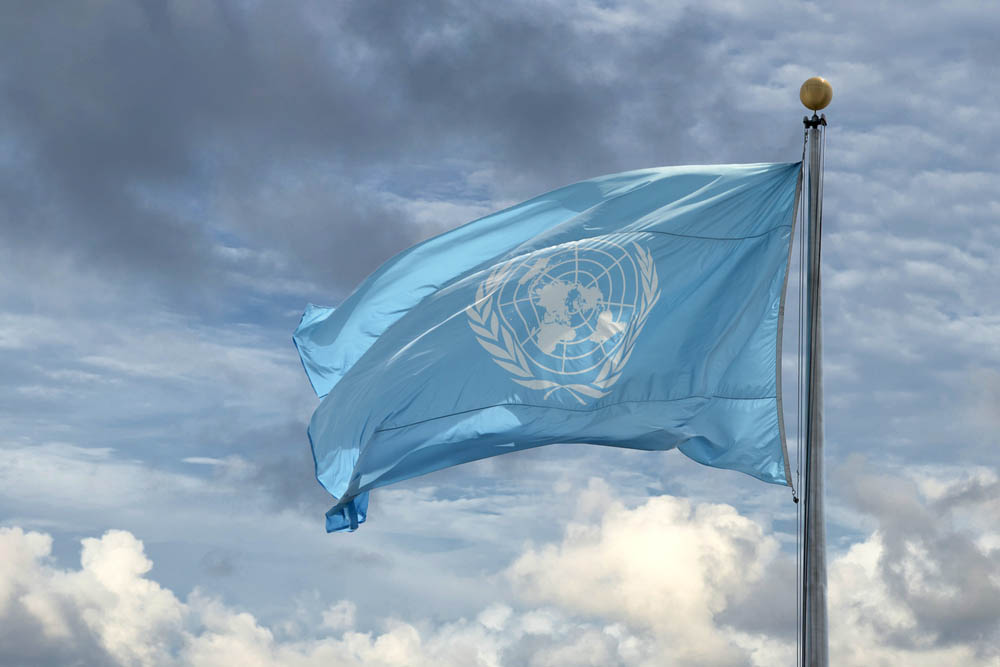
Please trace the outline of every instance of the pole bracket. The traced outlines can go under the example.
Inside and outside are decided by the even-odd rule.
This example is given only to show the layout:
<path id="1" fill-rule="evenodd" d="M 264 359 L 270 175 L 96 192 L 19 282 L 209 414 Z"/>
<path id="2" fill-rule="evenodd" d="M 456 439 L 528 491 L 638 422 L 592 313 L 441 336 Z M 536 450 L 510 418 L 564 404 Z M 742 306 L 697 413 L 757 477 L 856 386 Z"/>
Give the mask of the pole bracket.
<path id="1" fill-rule="evenodd" d="M 814 113 L 812 118 L 804 117 L 803 120 L 804 126 L 809 129 L 816 128 L 820 126 L 826 126 L 827 122 L 824 114 L 819 116 Z"/>

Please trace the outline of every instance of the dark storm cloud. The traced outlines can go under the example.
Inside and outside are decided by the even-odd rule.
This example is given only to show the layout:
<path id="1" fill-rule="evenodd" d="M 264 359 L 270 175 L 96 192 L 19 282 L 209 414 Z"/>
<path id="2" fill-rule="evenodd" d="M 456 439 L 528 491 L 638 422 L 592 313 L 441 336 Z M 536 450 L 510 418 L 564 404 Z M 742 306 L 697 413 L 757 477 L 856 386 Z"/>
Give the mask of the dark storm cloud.
<path id="1" fill-rule="evenodd" d="M 845 571 L 857 571 L 850 554 L 839 553 L 832 539 L 828 556 L 831 586 L 837 588 L 830 603 L 831 626 L 844 627 L 855 613 L 860 627 L 874 629 L 881 643 L 906 651 L 925 651 L 934 648 L 968 646 L 986 661 L 996 654 L 1000 630 L 1000 587 L 996 586 L 1000 569 L 999 551 L 977 544 L 983 526 L 989 526 L 1000 505 L 1000 483 L 975 477 L 954 483 L 937 467 L 929 471 L 940 478 L 941 494 L 930 500 L 912 479 L 892 472 L 856 455 L 848 463 L 836 467 L 830 481 L 848 505 L 874 520 L 871 540 L 881 546 L 873 574 L 866 584 L 876 590 L 853 590 L 854 599 L 846 599 L 846 591 L 852 584 L 843 575 Z M 715 617 L 717 622 L 743 631 L 793 639 L 796 629 L 796 560 L 789 554 L 780 554 L 769 566 L 762 578 L 745 587 L 740 598 Z M 900 613 L 911 616 L 914 622 L 900 624 Z"/>
<path id="2" fill-rule="evenodd" d="M 311 518 L 320 517 L 332 504 L 332 498 L 316 479 L 313 458 L 305 436 L 303 424 L 295 422 L 285 424 L 269 429 L 237 434 L 242 450 L 232 447 L 234 451 L 250 456 L 253 461 L 251 468 L 241 474 L 243 484 L 255 494 L 260 494 L 271 510 L 279 511 L 292 510 L 304 513 Z"/>
<path id="3" fill-rule="evenodd" d="M 386 194 L 435 197 L 424 168 L 453 163 L 453 172 L 434 179 L 451 184 L 486 173 L 485 199 L 518 200 L 567 182 L 617 170 L 665 163 L 788 160 L 798 156 L 795 122 L 775 123 L 768 95 L 781 88 L 782 70 L 799 60 L 790 45 L 807 44 L 815 10 L 805 7 L 756 21 L 716 8 L 661 8 L 622 28 L 614 22 L 629 14 L 619 6 L 567 8 L 543 3 L 373 2 L 266 4 L 149 2 L 20 3 L 7 8 L 0 34 L 0 53 L 8 64 L 3 83 L 2 233 L 7 243 L 70 255 L 124 283 L 164 282 L 181 292 L 194 283 L 208 293 L 238 270 L 210 251 L 223 232 L 230 243 L 274 250 L 288 261 L 282 277 L 319 281 L 339 295 L 391 254 L 438 230 L 414 225 L 414 212 Z M 901 17 L 896 34 L 873 36 L 874 11 L 857 6 L 840 18 L 856 28 L 831 36 L 831 50 L 859 60 L 840 65 L 851 82 L 836 97 L 850 111 L 839 122 L 867 125 L 869 145 L 888 139 L 891 119 L 909 165 L 939 165 L 942 157 L 982 167 L 989 152 L 970 148 L 994 145 L 988 124 L 962 121 L 971 101 L 954 94 L 986 73 L 979 57 L 991 51 L 986 24 L 961 6 L 934 18 L 936 23 L 964 36 L 960 44 L 930 43 L 924 65 L 916 67 L 906 45 L 929 30 L 926 12 Z M 864 155 L 851 135 L 841 160 L 863 166 Z M 892 119 L 871 102 L 881 94 L 894 94 Z M 870 202 L 872 188 L 851 188 L 851 201 Z M 910 54 L 890 62 L 881 57 L 887 49 Z M 37 274 L 46 266 L 44 252 L 32 266 Z M 912 71 L 931 72 L 915 86 Z M 934 124 L 939 135 L 919 129 Z"/>
<path id="4" fill-rule="evenodd" d="M 113 667 L 120 664 L 101 646 L 99 638 L 91 632 L 83 618 L 72 609 L 70 604 L 60 600 L 53 611 L 60 619 L 64 627 L 62 636 L 52 636 L 51 630 L 46 628 L 44 623 L 21 604 L 5 605 L 3 609 L 3 621 L 0 625 L 0 664 L 13 666 L 28 665 L 35 667 Z"/>
<path id="5" fill-rule="evenodd" d="M 716 616 L 716 621 L 722 625 L 729 625 L 747 632 L 793 640 L 797 631 L 797 614 L 795 593 L 793 589 L 796 584 L 796 563 L 794 559 L 783 555 L 774 560 L 765 571 L 761 579 L 745 590 L 741 591 L 742 595 Z"/>
<path id="6" fill-rule="evenodd" d="M 421 186 L 409 171 L 451 159 L 496 172 L 491 195 L 524 197 L 569 181 L 609 171 L 657 163 L 705 160 L 691 128 L 709 121 L 723 137 L 715 159 L 731 160 L 750 155 L 746 148 L 723 139 L 742 135 L 753 114 L 722 123 L 725 111 L 714 97 L 692 95 L 688 81 L 709 75 L 718 65 L 711 22 L 690 12 L 664 23 L 661 31 L 625 35 L 563 18 L 555 7 L 498 4 L 369 2 L 263 5 L 250 9 L 231 4 L 151 2 L 25 3 L 7 9 L 0 48 L 8 67 L 2 86 L 7 149 L 17 160 L 4 165 L 3 235 L 11 243 L 68 254 L 126 281 L 220 281 L 227 270 L 209 250 L 219 230 L 234 234 L 241 244 L 278 249 L 300 265 L 298 273 L 349 287 L 388 256 L 430 232 L 412 224 L 412 214 L 379 196 L 377 190 L 419 192 Z"/>
<path id="7" fill-rule="evenodd" d="M 961 514 L 972 513 L 974 523 L 994 514 L 1000 503 L 1000 484 L 972 480 L 950 486 L 936 502 L 926 502 L 913 481 L 904 478 L 874 473 L 864 458 L 853 457 L 838 473 L 836 480 L 856 507 L 877 520 L 883 548 L 878 564 L 879 572 L 892 594 L 913 614 L 917 627 L 904 633 L 885 626 L 886 638 L 899 646 L 915 648 L 931 643 L 941 646 L 970 642 L 983 650 L 995 651 L 1000 632 L 1000 563 L 996 551 L 988 552 L 976 543 L 977 534 L 966 527 Z M 883 621 L 876 616 L 869 619 L 876 626 Z"/>

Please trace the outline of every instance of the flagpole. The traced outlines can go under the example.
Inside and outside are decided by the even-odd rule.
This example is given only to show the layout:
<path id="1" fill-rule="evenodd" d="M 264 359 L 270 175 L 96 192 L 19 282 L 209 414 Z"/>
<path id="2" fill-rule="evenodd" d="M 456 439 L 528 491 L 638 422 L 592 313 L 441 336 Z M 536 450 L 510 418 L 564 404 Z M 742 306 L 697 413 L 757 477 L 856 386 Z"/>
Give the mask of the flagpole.
<path id="1" fill-rule="evenodd" d="M 828 667 L 827 581 L 825 529 L 823 495 L 823 435 L 822 350 L 821 269 L 823 140 L 826 124 L 825 114 L 818 116 L 816 112 L 826 107 L 832 98 L 832 88 L 828 82 L 818 76 L 805 81 L 800 91 L 802 103 L 814 112 L 811 118 L 803 118 L 808 134 L 808 203 L 807 338 L 808 343 L 806 431 L 805 456 L 803 574 L 801 657 L 803 667 Z"/>

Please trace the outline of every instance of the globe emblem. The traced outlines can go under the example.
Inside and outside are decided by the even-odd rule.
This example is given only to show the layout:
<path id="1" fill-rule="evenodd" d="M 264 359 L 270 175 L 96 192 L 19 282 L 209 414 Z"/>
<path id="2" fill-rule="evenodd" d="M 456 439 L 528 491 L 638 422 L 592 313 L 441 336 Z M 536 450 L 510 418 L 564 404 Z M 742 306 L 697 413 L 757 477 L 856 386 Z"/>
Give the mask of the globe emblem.
<path id="1" fill-rule="evenodd" d="M 530 253 L 495 268 L 477 293 L 477 303 L 466 310 L 480 343 L 501 367 L 511 372 L 515 382 L 533 388 L 546 390 L 545 398 L 562 389 L 578 400 L 603 396 L 618 378 L 650 308 L 659 296 L 656 286 L 656 274 L 650 253 L 636 243 L 614 236 L 572 242 Z"/>
<path id="2" fill-rule="evenodd" d="M 609 309 L 605 309 L 605 299 L 600 287 L 583 285 L 577 276 L 570 282 L 554 278 L 549 274 L 544 274 L 542 283 L 531 290 L 530 302 L 536 316 L 540 308 L 542 318 L 532 333 L 536 335 L 537 346 L 542 352 L 551 356 L 557 345 L 561 344 L 564 352 L 570 347 L 585 340 L 600 344 L 621 333 L 625 326 L 616 320 Z M 594 321 L 597 312 L 596 325 Z"/>

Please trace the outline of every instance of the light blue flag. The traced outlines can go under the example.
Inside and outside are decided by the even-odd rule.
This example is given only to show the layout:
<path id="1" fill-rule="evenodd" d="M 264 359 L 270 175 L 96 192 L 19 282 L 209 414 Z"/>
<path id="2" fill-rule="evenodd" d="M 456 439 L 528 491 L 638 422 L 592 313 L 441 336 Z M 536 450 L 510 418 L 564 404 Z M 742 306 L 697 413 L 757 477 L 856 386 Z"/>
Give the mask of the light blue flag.
<path id="1" fill-rule="evenodd" d="M 366 518 L 369 489 L 466 462 L 553 443 L 585 443 L 648 450 L 678 449 L 699 463 L 743 472 L 771 483 L 790 484 L 780 405 L 779 336 L 800 163 L 655 168 L 605 176 L 559 189 L 435 237 L 395 256 L 362 283 L 338 309 L 309 306 L 293 337 L 310 380 L 321 400 L 308 428 L 319 482 L 339 501 L 327 514 L 327 531 L 354 529 Z"/>

